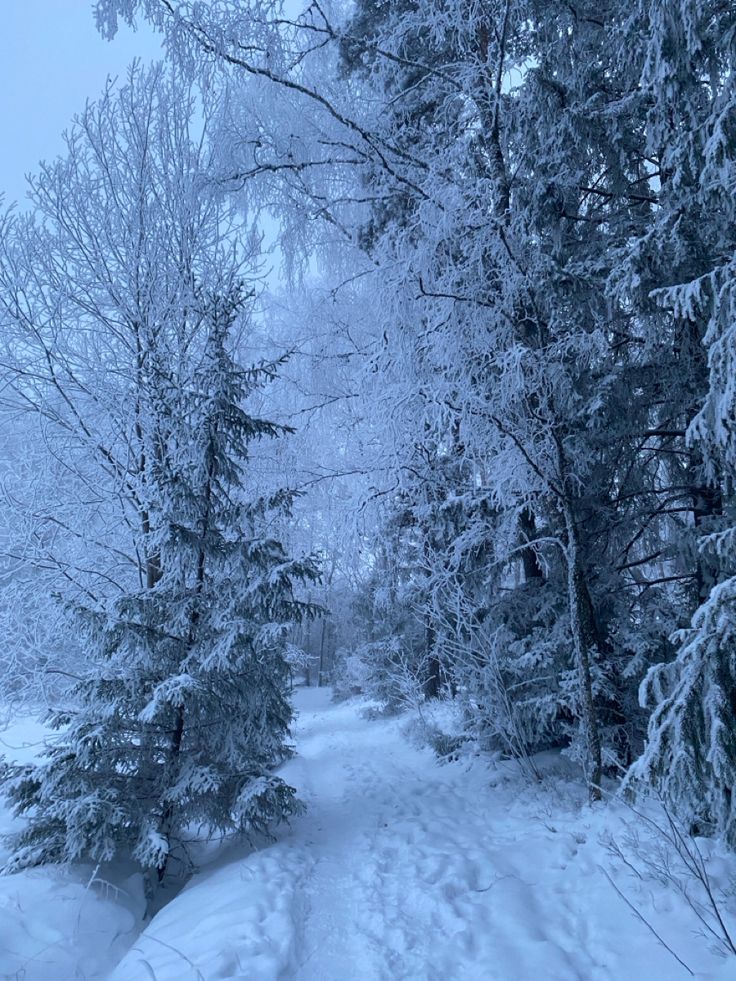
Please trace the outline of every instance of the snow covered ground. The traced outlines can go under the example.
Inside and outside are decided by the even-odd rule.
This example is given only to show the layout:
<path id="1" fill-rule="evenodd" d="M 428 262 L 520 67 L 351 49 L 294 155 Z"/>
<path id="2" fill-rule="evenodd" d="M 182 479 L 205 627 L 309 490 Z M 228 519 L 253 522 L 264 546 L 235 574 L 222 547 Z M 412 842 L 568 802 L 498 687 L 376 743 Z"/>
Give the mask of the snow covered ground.
<path id="1" fill-rule="evenodd" d="M 546 758 L 543 787 L 521 780 L 514 765 L 459 762 L 439 766 L 429 750 L 413 748 L 402 731 L 406 720 L 366 720 L 358 702 L 331 704 L 327 690 L 298 691 L 297 757 L 286 766 L 284 776 L 297 787 L 309 810 L 269 845 L 253 852 L 241 846 L 228 848 L 151 921 L 134 942 L 135 884 L 128 883 L 127 898 L 85 887 L 81 874 L 42 871 L 0 879 L 0 978 L 31 980 L 102 979 L 127 948 L 110 981 L 216 981 L 566 981 L 669 981 L 694 975 L 702 981 L 734 981 L 736 964 L 711 950 L 692 911 L 676 890 L 646 877 L 641 879 L 610 855 L 603 840 L 612 833 L 621 843 L 637 820 L 622 804 L 588 807 L 582 790 L 559 760 Z M 714 885 L 725 887 L 736 863 L 709 847 Z M 606 871 L 629 901 L 688 966 L 679 965 L 611 884 Z"/>

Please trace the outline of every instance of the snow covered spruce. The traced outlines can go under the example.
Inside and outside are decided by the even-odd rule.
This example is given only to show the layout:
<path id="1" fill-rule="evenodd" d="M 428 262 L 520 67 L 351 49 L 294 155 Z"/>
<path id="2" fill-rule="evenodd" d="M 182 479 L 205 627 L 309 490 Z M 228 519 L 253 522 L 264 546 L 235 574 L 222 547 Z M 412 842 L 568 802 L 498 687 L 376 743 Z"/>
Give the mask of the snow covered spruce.
<path id="1" fill-rule="evenodd" d="M 246 400 L 275 377 L 277 363 L 244 368 L 237 360 L 237 343 L 248 328 L 255 243 L 223 232 L 231 216 L 204 178 L 201 143 L 195 143 L 181 106 L 194 107 L 188 92 L 163 70 L 133 70 L 126 86 L 88 107 L 68 137 L 69 155 L 47 169 L 35 184 L 37 215 L 10 219 L 5 235 L 3 277 L 30 255 L 34 265 L 14 287 L 14 328 L 24 340 L 23 357 L 39 362 L 29 399 L 50 444 L 71 459 L 59 496 L 79 496 L 75 513 L 62 522 L 66 535 L 39 544 L 62 585 L 57 601 L 65 607 L 64 625 L 84 655 L 78 678 L 49 719 L 59 734 L 46 751 L 47 762 L 4 769 L 4 789 L 28 823 L 17 836 L 7 870 L 43 863 L 132 856 L 143 869 L 182 874 L 191 868 L 186 842 L 193 834 L 222 835 L 265 828 L 295 812 L 293 790 L 271 772 L 288 754 L 286 740 L 290 716 L 286 629 L 311 610 L 294 596 L 295 584 L 316 579 L 314 564 L 289 558 L 277 536 L 278 523 L 289 510 L 289 491 L 261 494 L 249 474 L 249 449 L 255 440 L 278 439 L 286 429 L 246 411 Z M 79 565 L 66 552 L 69 538 L 82 543 Z M 18 372 L 17 394 L 27 396 L 26 373 Z"/>

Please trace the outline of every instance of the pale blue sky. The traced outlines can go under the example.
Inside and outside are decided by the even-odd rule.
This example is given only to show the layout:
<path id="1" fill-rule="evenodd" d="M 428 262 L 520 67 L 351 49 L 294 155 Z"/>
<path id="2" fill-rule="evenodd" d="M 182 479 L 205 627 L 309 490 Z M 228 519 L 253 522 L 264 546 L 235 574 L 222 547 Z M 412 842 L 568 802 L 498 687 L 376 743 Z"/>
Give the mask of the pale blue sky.
<path id="1" fill-rule="evenodd" d="M 95 29 L 91 0 L 0 0 L 0 192 L 4 192 L 6 204 L 25 196 L 25 174 L 36 170 L 39 159 L 52 159 L 62 148 L 61 134 L 88 98 L 94 98 L 102 89 L 108 75 L 119 76 L 136 56 L 149 62 L 161 54 L 157 37 L 143 24 L 136 33 L 122 27 L 118 36 L 112 43 L 102 39 Z"/>

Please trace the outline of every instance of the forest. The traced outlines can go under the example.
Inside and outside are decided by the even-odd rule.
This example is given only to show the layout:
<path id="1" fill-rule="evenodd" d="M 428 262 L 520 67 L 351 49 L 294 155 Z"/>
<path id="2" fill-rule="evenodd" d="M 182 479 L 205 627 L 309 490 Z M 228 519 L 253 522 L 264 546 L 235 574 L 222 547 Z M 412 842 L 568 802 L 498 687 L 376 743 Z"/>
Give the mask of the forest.
<path id="1" fill-rule="evenodd" d="M 106 978 L 189 979 L 514 979 L 730 978 L 736 966 L 736 5 L 725 0 L 95 0 L 90 15 L 111 46 L 123 25 L 155 32 L 163 44 L 160 62 L 137 61 L 81 107 L 64 134 L 64 150 L 28 177 L 26 201 L 0 210 L 0 714 L 8 732 L 37 732 L 36 753 L 6 754 L 0 770 L 4 807 L 0 908 L 31 904 L 45 873 L 101 903 L 112 920 L 104 960 L 44 960 L 46 946 L 15 951 L 13 917 L 0 930 L 0 978 Z M 228 961 L 243 868 L 289 928 L 256 923 Z M 525 883 L 523 835 L 537 870 L 546 868 L 543 838 L 577 842 L 547 884 L 518 896 L 506 880 Z M 213 949 L 179 947 L 212 896 L 226 897 Z M 579 930 L 604 904 L 618 940 Z M 522 851 L 489 859 L 494 820 Z M 519 911 L 496 939 L 486 902 Z M 570 915 L 541 940 L 518 926 L 558 915 Z M 338 856 L 335 844 L 350 826 L 364 836 Z M 155 924 L 178 960 L 144 939 Z M 234 876 L 196 901 L 194 883 Z M 371 899 L 363 873 L 370 865 L 383 893 Z M 401 910 L 402 938 L 391 935 L 389 905 Z"/>

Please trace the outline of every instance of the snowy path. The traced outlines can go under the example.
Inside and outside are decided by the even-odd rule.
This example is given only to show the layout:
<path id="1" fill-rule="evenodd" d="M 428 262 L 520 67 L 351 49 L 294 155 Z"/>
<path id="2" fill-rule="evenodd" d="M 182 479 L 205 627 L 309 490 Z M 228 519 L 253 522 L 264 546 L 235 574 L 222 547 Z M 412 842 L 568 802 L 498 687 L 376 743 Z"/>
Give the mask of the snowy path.
<path id="1" fill-rule="evenodd" d="M 317 703 L 317 712 L 302 722 L 301 759 L 292 765 L 291 777 L 312 803 L 311 820 L 301 830 L 305 846 L 316 859 L 301 881 L 301 936 L 289 976 L 298 981 L 341 981 L 354 976 L 376 979 L 460 979 L 534 977 L 569 979 L 592 977 L 592 961 L 582 950 L 576 957 L 564 948 L 579 947 L 580 938 L 571 921 L 551 936 L 536 926 L 520 930 L 519 924 L 543 923 L 534 884 L 523 881 L 508 853 L 514 845 L 514 830 L 499 828 L 494 835 L 489 807 L 493 804 L 487 785 L 468 794 L 467 775 L 461 768 L 436 767 L 430 753 L 411 750 L 397 731 L 397 723 L 366 723 L 348 706 L 326 710 Z"/>
<path id="2" fill-rule="evenodd" d="M 408 746 L 398 720 L 365 721 L 354 704 L 331 705 L 327 691 L 308 690 L 298 693 L 299 718 L 295 733 L 299 754 L 284 770 L 308 805 L 308 811 L 272 845 L 250 854 L 230 853 L 195 879 L 154 919 L 113 975 L 114 981 L 176 981 L 230 979 L 245 981 L 634 981 L 667 981 L 688 976 L 617 896 L 599 866 L 609 863 L 598 836 L 615 819 L 604 807 L 595 812 L 571 797 L 571 786 L 561 778 L 542 790 L 483 766 L 437 765 L 430 752 Z M 657 894 L 618 875 L 623 887 L 673 945 L 696 959 L 697 978 L 720 979 L 736 976 L 729 964 L 709 953 L 702 939 L 694 941 L 692 920 L 665 889 Z"/>

